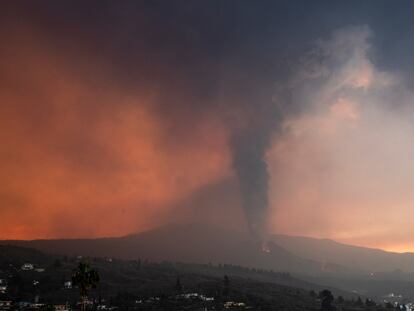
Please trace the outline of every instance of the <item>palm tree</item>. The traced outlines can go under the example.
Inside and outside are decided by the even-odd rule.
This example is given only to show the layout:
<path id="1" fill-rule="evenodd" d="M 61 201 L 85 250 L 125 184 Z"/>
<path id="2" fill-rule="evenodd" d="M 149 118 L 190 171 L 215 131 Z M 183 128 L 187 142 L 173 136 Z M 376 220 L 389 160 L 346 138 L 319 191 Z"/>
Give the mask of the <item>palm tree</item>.
<path id="1" fill-rule="evenodd" d="M 85 311 L 85 304 L 88 295 L 88 291 L 92 288 L 96 288 L 98 283 L 100 279 L 99 275 L 97 271 L 93 269 L 91 269 L 89 264 L 84 262 L 80 262 L 77 268 L 74 272 L 72 276 L 72 284 L 78 286 L 80 292 L 81 304 L 81 311 Z"/>

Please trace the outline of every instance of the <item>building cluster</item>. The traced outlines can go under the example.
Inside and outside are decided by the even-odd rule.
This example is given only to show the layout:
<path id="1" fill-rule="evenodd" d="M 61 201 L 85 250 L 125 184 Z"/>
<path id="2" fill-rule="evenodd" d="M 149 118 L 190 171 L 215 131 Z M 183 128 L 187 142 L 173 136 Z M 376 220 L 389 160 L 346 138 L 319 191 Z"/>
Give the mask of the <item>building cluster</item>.
<path id="1" fill-rule="evenodd" d="M 33 265 L 35 264 L 29 263 L 24 263 L 20 268 L 21 271 L 32 271 L 38 273 L 42 273 L 46 270 L 44 268 Z M 8 290 L 8 282 L 7 278 L 0 278 L 0 294 L 6 294 Z M 35 286 L 39 284 L 39 281 L 35 279 L 33 279 L 32 284 Z M 1 308 L 3 306 L 1 305 L 0 305 Z M 13 265 L 9 265 L 12 266 L 13 268 Z"/>
<path id="2" fill-rule="evenodd" d="M 179 299 L 195 300 L 208 301 L 214 301 L 214 297 L 208 297 L 202 294 L 196 293 L 186 293 L 184 294 L 176 295 L 176 298 Z"/>
<path id="3" fill-rule="evenodd" d="M 193 302 L 197 301 L 201 302 L 214 303 L 215 299 L 214 297 L 209 297 L 203 294 L 195 292 L 191 292 L 189 293 L 184 293 L 169 297 L 168 299 L 175 300 L 191 301 Z M 250 308 L 244 302 L 232 301 L 228 301 L 223 303 L 223 308 L 230 310 L 241 310 Z M 139 305 L 144 304 L 150 304 L 157 303 L 161 301 L 161 297 L 155 296 L 154 297 L 150 297 L 143 299 L 138 299 L 134 302 Z M 210 310 L 207 306 L 204 310 Z"/>
<path id="4" fill-rule="evenodd" d="M 152 308 L 162 303 L 165 298 L 176 304 L 199 306 L 207 310 L 215 310 L 219 304 L 221 309 L 238 310 L 248 309 L 245 303 L 235 301 L 217 302 L 215 298 L 198 292 L 186 292 L 182 293 L 167 297 L 153 296 L 135 300 L 136 308 Z M 40 310 L 67 311 L 77 310 L 81 309 L 80 302 L 76 304 L 63 303 L 61 302 L 57 304 L 42 303 L 37 294 L 32 302 L 26 301 L 17 301 L 4 299 L 0 301 L 0 311 L 25 310 Z M 28 282 L 36 288 L 43 285 L 42 277 L 35 277 L 40 273 L 45 272 L 45 268 L 31 262 L 27 262 L 21 265 L 17 265 L 9 264 L 10 271 L 20 271 L 25 277 Z M 118 310 L 118 307 L 106 303 L 106 300 L 95 300 L 87 299 L 82 302 L 86 307 L 87 310 Z M 8 297 L 8 290 L 11 291 L 12 286 L 11 280 L 7 279 L 12 275 L 4 273 L 3 277 L 0 281 L 0 293 L 7 294 L 3 297 Z M 64 290 L 72 290 L 74 286 L 71 280 L 63 279 L 61 285 Z M 112 258 L 106 258 L 106 262 L 113 262 Z M 79 255 L 78 260 L 82 259 Z"/>
<path id="5" fill-rule="evenodd" d="M 38 303 L 24 302 L 20 302 L 14 303 L 11 301 L 0 301 L 0 311 L 19 310 L 28 310 L 32 311 L 37 310 L 41 310 L 45 308 L 47 304 Z M 73 311 L 69 304 L 51 304 L 53 305 L 48 304 L 49 310 L 60 311 Z M 106 304 L 99 304 L 96 306 L 96 310 L 100 310 L 111 311 L 117 310 L 117 307 L 105 305 Z M 88 310 L 92 310 L 91 306 Z M 79 310 L 79 307 L 74 310 Z"/>
<path id="6" fill-rule="evenodd" d="M 7 293 L 7 289 L 8 289 L 7 285 L 7 281 L 4 279 L 0 279 L 0 294 L 3 294 Z"/>
<path id="7" fill-rule="evenodd" d="M 246 304 L 242 302 L 229 301 L 224 303 L 224 308 L 227 309 L 240 308 L 238 309 L 242 308 L 246 308 Z"/>
<path id="8" fill-rule="evenodd" d="M 0 301 L 0 310 L 2 311 L 15 310 L 39 310 L 43 309 L 46 305 L 42 303 L 37 303 L 21 301 L 20 302 L 4 301 Z M 51 305 L 51 308 L 55 311 L 71 311 L 70 307 L 67 305 L 57 304 L 55 305 Z"/>

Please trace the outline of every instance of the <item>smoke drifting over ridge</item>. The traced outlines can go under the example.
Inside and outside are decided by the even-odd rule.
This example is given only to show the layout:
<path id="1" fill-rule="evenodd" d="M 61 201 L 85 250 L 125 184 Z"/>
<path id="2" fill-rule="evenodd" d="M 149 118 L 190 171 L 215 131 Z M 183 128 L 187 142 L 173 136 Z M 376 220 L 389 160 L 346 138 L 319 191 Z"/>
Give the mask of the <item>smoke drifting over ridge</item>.
<path id="1" fill-rule="evenodd" d="M 296 76 L 290 84 L 295 91 L 294 100 L 302 108 L 302 112 L 284 121 L 284 133 L 274 138 L 271 150 L 267 156 L 272 176 L 278 176 L 271 181 L 272 227 L 285 233 L 321 237 L 329 236 L 335 239 L 354 244 L 377 246 L 378 240 L 382 241 L 382 247 L 398 250 L 411 249 L 405 238 L 398 243 L 389 240 L 396 235 L 405 235 L 412 231 L 401 215 L 407 213 L 412 201 L 411 188 L 414 168 L 412 162 L 414 146 L 411 138 L 414 133 L 413 120 L 413 107 L 414 97 L 400 73 L 382 70 L 371 60 L 376 48 L 370 43 L 375 35 L 368 26 L 354 27 L 335 30 L 329 39 L 320 40 L 315 47 L 303 60 Z M 296 219 L 297 226 L 292 226 L 290 219 Z M 390 221 L 396 226 L 390 231 Z"/>

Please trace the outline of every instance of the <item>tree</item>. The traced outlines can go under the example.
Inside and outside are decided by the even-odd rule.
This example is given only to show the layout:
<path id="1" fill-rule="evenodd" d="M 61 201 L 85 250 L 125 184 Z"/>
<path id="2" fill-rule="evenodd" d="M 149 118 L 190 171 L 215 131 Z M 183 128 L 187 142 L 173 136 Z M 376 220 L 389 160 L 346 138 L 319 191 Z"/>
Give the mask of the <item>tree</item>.
<path id="1" fill-rule="evenodd" d="M 89 264 L 84 262 L 80 262 L 77 268 L 74 272 L 72 276 L 72 281 L 73 285 L 78 286 L 80 292 L 81 304 L 81 311 L 85 311 L 85 304 L 87 299 L 88 293 L 91 288 L 96 288 L 100 280 L 99 273 L 95 270 L 90 268 Z"/>
<path id="2" fill-rule="evenodd" d="M 223 281 L 224 288 L 223 293 L 223 295 L 227 297 L 229 295 L 229 291 L 230 281 L 228 276 L 226 275 L 225 274 Z"/>
<path id="3" fill-rule="evenodd" d="M 338 306 L 340 311 L 344 310 L 343 309 L 343 305 L 345 301 L 343 297 L 342 296 L 338 296 L 336 300 Z"/>
<path id="4" fill-rule="evenodd" d="M 358 297 L 357 301 L 355 303 L 356 306 L 363 306 L 364 304 L 361 298 L 362 297 Z"/>
<path id="5" fill-rule="evenodd" d="M 223 281 L 225 287 L 229 287 L 230 281 L 228 276 L 226 275 L 225 274 Z"/>
<path id="6" fill-rule="evenodd" d="M 309 293 L 309 294 L 312 298 L 316 298 L 317 297 L 317 293 L 313 290 L 312 289 Z"/>
<path id="7" fill-rule="evenodd" d="M 321 300 L 321 311 L 332 311 L 333 309 L 332 302 L 334 301 L 334 297 L 330 291 L 326 289 L 319 293 L 319 297 Z"/>
<path id="8" fill-rule="evenodd" d="M 371 307 L 376 306 L 376 304 L 373 300 L 366 298 L 365 302 L 365 306 L 367 307 Z"/>
<path id="9" fill-rule="evenodd" d="M 62 263 L 60 259 L 58 258 L 56 258 L 53 265 L 55 269 L 62 267 Z"/>
<path id="10" fill-rule="evenodd" d="M 179 277 L 178 276 L 176 280 L 176 284 L 175 288 L 178 294 L 181 294 L 182 290 L 182 287 L 181 282 Z"/>
<path id="11" fill-rule="evenodd" d="M 394 309 L 394 307 L 392 303 L 390 302 L 386 302 L 385 304 L 385 308 L 388 309 Z"/>

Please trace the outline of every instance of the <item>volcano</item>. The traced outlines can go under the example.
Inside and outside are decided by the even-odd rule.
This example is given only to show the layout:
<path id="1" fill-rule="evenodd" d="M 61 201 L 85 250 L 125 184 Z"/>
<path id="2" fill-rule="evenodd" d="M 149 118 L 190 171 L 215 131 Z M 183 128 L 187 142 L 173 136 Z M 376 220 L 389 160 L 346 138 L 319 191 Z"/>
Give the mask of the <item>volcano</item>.
<path id="1" fill-rule="evenodd" d="M 266 253 L 262 249 L 262 243 L 255 240 L 248 234 L 229 230 L 221 227 L 202 224 L 185 224 L 181 225 L 168 225 L 153 230 L 121 237 L 89 239 L 65 239 L 16 241 L 5 241 L 1 243 L 34 248 L 50 254 L 75 256 L 98 257 L 107 257 L 123 259 L 147 259 L 153 261 L 167 261 L 202 263 L 227 264 L 278 271 L 286 271 L 307 274 L 318 274 L 326 271 L 326 265 L 313 260 L 304 259 L 295 255 L 273 242 L 267 244 Z M 337 272 L 344 268 L 331 264 L 331 270 Z"/>

